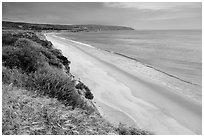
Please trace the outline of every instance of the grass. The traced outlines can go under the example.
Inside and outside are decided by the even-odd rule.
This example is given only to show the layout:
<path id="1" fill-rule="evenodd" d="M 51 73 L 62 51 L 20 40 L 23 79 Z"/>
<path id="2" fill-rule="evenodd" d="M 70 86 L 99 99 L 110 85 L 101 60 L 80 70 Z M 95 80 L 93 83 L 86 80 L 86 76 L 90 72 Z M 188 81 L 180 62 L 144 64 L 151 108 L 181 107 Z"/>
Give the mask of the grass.
<path id="1" fill-rule="evenodd" d="M 35 95 L 34 92 L 28 91 L 21 88 L 16 88 L 11 85 L 3 85 L 2 96 L 3 94 L 2 107 L 2 135 L 19 135 L 23 134 L 32 135 L 75 135 L 82 134 L 80 135 L 109 134 L 118 134 L 111 125 L 102 118 L 99 114 L 95 113 L 90 114 L 86 111 L 79 108 L 74 109 L 74 110 L 70 107 L 66 106 L 62 103 L 56 99 L 43 96 L 41 97 Z"/>
<path id="2" fill-rule="evenodd" d="M 32 91 L 26 90 L 22 88 L 16 87 L 11 84 L 10 85 L 4 84 L 2 91 L 2 134 L 5 135 L 66 135 L 148 135 L 152 133 L 143 130 L 125 126 L 121 124 L 117 127 L 115 127 L 105 120 L 100 114 L 96 112 L 90 113 L 85 110 L 80 108 L 72 109 L 72 107 L 64 105 L 63 103 L 58 100 L 54 98 L 50 98 L 45 96 L 39 96 Z"/>
<path id="3" fill-rule="evenodd" d="M 2 67 L 2 77 L 3 83 L 7 84 L 11 84 L 11 82 L 14 86 L 21 87 L 22 87 L 28 90 L 32 90 L 33 91 L 40 96 L 47 96 L 51 98 L 55 98 L 62 102 L 66 105 L 72 106 L 74 110 L 76 107 L 85 109 L 90 111 L 90 112 L 94 111 L 93 107 L 86 102 L 88 102 L 83 95 L 80 95 L 75 87 L 74 83 L 67 74 L 58 69 L 51 67 L 48 64 L 47 68 L 42 68 L 37 71 L 33 73 L 28 74 L 18 69 L 9 69 L 5 67 Z"/>

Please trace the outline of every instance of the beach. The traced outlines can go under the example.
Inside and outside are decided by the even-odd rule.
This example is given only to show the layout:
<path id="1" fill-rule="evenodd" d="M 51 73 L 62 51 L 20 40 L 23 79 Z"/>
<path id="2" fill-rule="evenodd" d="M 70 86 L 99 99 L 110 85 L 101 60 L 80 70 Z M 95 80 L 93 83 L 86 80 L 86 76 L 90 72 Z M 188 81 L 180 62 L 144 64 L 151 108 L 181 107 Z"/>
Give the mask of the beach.
<path id="1" fill-rule="evenodd" d="M 143 65 L 139 62 L 134 61 L 116 54 L 95 48 L 89 45 L 56 36 L 51 33 L 46 35 L 46 38 L 53 43 L 54 46 L 62 51 L 63 55 L 67 57 L 71 62 L 71 72 L 75 77 L 79 79 L 89 87 L 94 95 L 94 101 L 98 109 L 103 116 L 112 123 L 117 124 L 120 122 L 151 131 L 156 134 L 202 134 L 202 107 L 201 103 L 180 94 L 184 91 L 178 89 L 176 93 L 175 89 L 163 83 L 163 74 Z M 178 79 L 176 83 L 182 82 Z"/>

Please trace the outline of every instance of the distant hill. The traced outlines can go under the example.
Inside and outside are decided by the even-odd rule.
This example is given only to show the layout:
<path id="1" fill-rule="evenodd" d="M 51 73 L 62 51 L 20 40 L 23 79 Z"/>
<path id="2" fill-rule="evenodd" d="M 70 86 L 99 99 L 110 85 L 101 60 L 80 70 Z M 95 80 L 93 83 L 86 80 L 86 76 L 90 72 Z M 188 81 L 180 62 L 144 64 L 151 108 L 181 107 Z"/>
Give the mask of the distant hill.
<path id="1" fill-rule="evenodd" d="M 90 25 L 65 25 L 47 24 L 36 24 L 30 23 L 18 22 L 2 21 L 2 29 L 9 29 L 32 30 L 42 31 L 43 30 L 64 30 L 73 32 L 86 31 L 97 31 L 120 30 L 134 30 L 133 28 L 122 26 L 115 26 L 97 25 L 92 24 Z"/>

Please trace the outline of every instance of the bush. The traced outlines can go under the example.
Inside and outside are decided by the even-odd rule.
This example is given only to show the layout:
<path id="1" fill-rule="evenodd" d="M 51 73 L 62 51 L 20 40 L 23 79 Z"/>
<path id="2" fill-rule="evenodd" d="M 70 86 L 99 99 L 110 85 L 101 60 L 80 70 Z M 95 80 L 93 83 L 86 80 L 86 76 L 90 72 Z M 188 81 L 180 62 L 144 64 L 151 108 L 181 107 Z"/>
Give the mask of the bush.
<path id="1" fill-rule="evenodd" d="M 4 66 L 11 68 L 18 66 L 19 66 L 20 62 L 17 55 L 16 56 L 16 52 L 20 51 L 20 49 L 12 46 L 6 46 L 8 47 L 3 47 L 2 50 L 2 61 Z"/>
<path id="2" fill-rule="evenodd" d="M 51 52 L 61 61 L 63 65 L 69 65 L 71 63 L 66 57 L 62 55 L 61 51 L 57 49 L 51 49 L 50 52 Z"/>
<path id="3" fill-rule="evenodd" d="M 85 90 L 85 98 L 92 100 L 94 97 L 89 88 L 81 82 L 79 82 L 75 87 L 76 89 Z"/>
<path id="4" fill-rule="evenodd" d="M 26 82 L 28 78 L 27 74 L 26 74 L 21 71 L 17 69 L 9 69 L 5 67 L 2 67 L 2 80 L 3 84 L 11 84 L 11 83 L 16 86 L 20 87 L 25 86 L 25 80 Z"/>
<path id="5" fill-rule="evenodd" d="M 42 47 L 42 46 L 34 42 L 33 41 L 26 38 L 20 38 L 15 42 L 14 46 L 16 47 L 23 48 L 29 48 L 34 50 L 38 50 L 36 49 Z"/>
<path id="6" fill-rule="evenodd" d="M 120 123 L 116 129 L 116 130 L 119 134 L 120 135 L 150 135 L 153 133 L 144 130 L 132 127 L 128 127 L 123 124 Z"/>
<path id="7" fill-rule="evenodd" d="M 59 100 L 63 101 L 66 104 L 74 106 L 80 105 L 84 103 L 77 91 L 75 90 L 74 83 L 69 77 L 62 72 L 58 70 L 50 68 L 50 70 L 39 70 L 34 73 L 30 74 L 28 79 L 27 82 L 27 87 L 32 89 L 33 90 L 37 90 L 40 95 L 48 95 L 49 97 L 56 98 Z"/>
<path id="8" fill-rule="evenodd" d="M 92 100 L 94 96 L 93 95 L 90 91 L 91 90 L 86 90 L 85 94 L 85 98 Z"/>
<path id="9" fill-rule="evenodd" d="M 45 41 L 41 40 L 41 45 L 46 48 L 51 49 L 53 48 L 53 46 L 51 42 L 49 41 Z"/>
<path id="10" fill-rule="evenodd" d="M 13 44 L 17 41 L 18 37 L 14 36 L 10 33 L 5 33 L 5 31 L 2 35 L 2 45 L 4 46 L 11 45 L 15 45 Z"/>
<path id="11" fill-rule="evenodd" d="M 77 89 L 83 90 L 84 88 L 84 84 L 81 82 L 80 82 L 74 87 Z"/>
<path id="12" fill-rule="evenodd" d="M 5 47 L 9 46 L 15 48 L 24 48 L 22 49 L 26 48 L 28 50 L 34 51 L 38 52 L 38 54 L 42 53 L 46 58 L 46 61 L 51 65 L 60 68 L 62 68 L 62 64 L 66 66 L 70 64 L 70 62 L 67 58 L 62 55 L 61 51 L 57 49 L 53 49 L 53 46 L 51 42 L 46 40 L 41 40 L 35 33 L 27 31 L 18 31 L 20 32 L 12 31 L 3 31 L 2 38 L 3 47 Z M 17 58 L 14 60 L 16 61 L 8 62 L 12 64 L 8 66 L 12 69 L 11 65 L 13 65 L 17 67 L 20 67 L 16 64 L 19 64 L 19 59 Z M 16 54 L 14 52 L 10 54 Z M 9 55 L 9 59 L 12 55 Z M 12 63 L 17 62 L 14 64 Z M 13 56 L 17 56 L 15 55 L 13 55 Z M 30 70 L 33 71 L 35 70 Z"/>
<path id="13" fill-rule="evenodd" d="M 40 65 L 43 61 L 42 60 L 42 56 L 36 51 L 26 47 L 25 48 L 21 48 L 8 46 L 7 47 L 3 47 L 2 52 L 2 57 L 3 65 L 12 69 L 12 68 L 16 68 L 14 67 L 24 70 L 26 72 L 33 72 L 37 70 Z"/>
<path id="14" fill-rule="evenodd" d="M 56 98 L 65 104 L 68 105 L 72 106 L 73 108 L 77 107 L 86 109 L 90 109 L 78 93 L 75 88 L 72 80 L 60 70 L 54 69 L 48 66 L 43 68 L 42 68 L 35 72 L 29 74 L 19 70 L 20 69 L 9 69 L 5 67 L 2 67 L 2 82 L 5 84 L 11 84 L 11 83 L 15 86 L 19 87 L 23 87 L 29 90 L 32 90 L 40 96 L 48 96 L 52 98 Z"/>
<path id="15" fill-rule="evenodd" d="M 120 134 L 118 135 L 130 135 L 130 134 L 127 127 L 124 127 L 126 126 L 120 123 L 116 131 Z"/>
<path id="16" fill-rule="evenodd" d="M 46 60 L 49 64 L 58 68 L 62 68 L 63 65 L 62 64 L 60 59 L 59 59 L 48 50 L 43 48 L 41 48 L 40 51 L 46 58 Z"/>
<path id="17" fill-rule="evenodd" d="M 46 62 L 47 62 L 51 65 L 60 68 L 62 68 L 62 64 L 60 60 L 47 49 L 46 49 L 35 43 L 27 39 L 18 39 L 14 45 L 15 46 L 9 46 L 3 47 L 3 52 L 2 56 L 3 60 L 3 65 L 4 65 L 12 69 L 12 68 L 16 67 L 21 69 L 27 72 L 34 72 L 41 66 Z"/>
<path id="18" fill-rule="evenodd" d="M 11 71 L 8 70 L 10 69 L 5 68 L 7 67 L 2 66 L 2 81 L 5 85 L 6 82 L 6 84 L 10 84 L 11 82 L 10 83 L 11 79 L 10 81 L 11 77 Z"/>

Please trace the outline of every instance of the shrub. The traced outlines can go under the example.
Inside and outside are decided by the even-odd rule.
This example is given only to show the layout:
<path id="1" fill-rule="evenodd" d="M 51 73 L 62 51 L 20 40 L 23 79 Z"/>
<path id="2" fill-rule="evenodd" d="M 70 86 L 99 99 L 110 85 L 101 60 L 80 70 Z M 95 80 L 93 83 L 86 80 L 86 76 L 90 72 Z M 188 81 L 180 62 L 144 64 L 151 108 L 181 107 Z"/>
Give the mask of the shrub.
<path id="1" fill-rule="evenodd" d="M 93 95 L 90 91 L 91 90 L 86 90 L 85 94 L 85 98 L 92 100 L 94 96 Z"/>
<path id="2" fill-rule="evenodd" d="M 10 33 L 5 33 L 5 31 L 2 35 L 2 45 L 4 46 L 11 45 L 15 45 L 13 44 L 17 41 L 18 37 L 14 36 Z"/>
<path id="3" fill-rule="evenodd" d="M 38 93 L 42 95 L 48 95 L 49 97 L 56 98 L 59 100 L 63 101 L 66 104 L 71 105 L 75 107 L 76 106 L 84 103 L 77 91 L 75 90 L 73 81 L 66 75 L 60 71 L 55 69 L 50 68 L 50 70 L 39 70 L 34 73 L 30 74 L 28 79 L 27 82 L 27 87 L 33 89 L 31 90 L 35 90 L 39 91 Z"/>
<path id="4" fill-rule="evenodd" d="M 52 43 L 49 41 L 40 39 L 40 36 L 36 35 L 36 33 L 29 31 L 3 31 L 2 34 L 2 42 L 3 46 L 7 46 L 8 45 L 13 46 L 18 39 L 20 38 L 24 38 L 29 39 L 39 44 L 45 48 L 52 49 L 53 47 Z"/>
<path id="5" fill-rule="evenodd" d="M 18 32 L 10 31 L 7 32 L 3 31 L 3 37 L 2 35 L 3 41 L 2 39 L 3 47 L 10 46 L 10 50 L 11 48 L 12 47 L 18 49 L 18 48 L 22 49 L 31 50 L 30 52 L 33 53 L 32 51 L 38 52 L 38 54 L 42 53 L 46 58 L 47 59 L 46 61 L 51 65 L 60 68 L 62 68 L 62 64 L 65 65 L 69 65 L 70 63 L 67 58 L 62 55 L 61 51 L 57 49 L 53 49 L 53 46 L 51 42 L 46 40 L 41 40 L 35 33 L 27 31 L 22 31 Z M 10 62 L 5 65 L 7 65 L 10 63 L 9 67 L 12 68 L 11 66 L 13 65 L 17 67 L 21 66 L 20 65 L 18 61 L 20 61 L 19 60 L 18 56 L 15 61 Z M 8 59 L 10 56 L 14 56 L 12 58 L 17 56 L 14 52 L 15 50 L 9 55 Z M 36 69 L 32 70 L 30 71 L 36 71 L 34 70 Z M 24 64 L 26 63 L 27 65 L 26 61 Z M 19 65 L 19 66 L 17 65 L 18 63 Z M 26 59 L 28 58 L 27 56 Z M 8 60 L 7 61 L 8 63 Z M 15 62 L 17 63 L 14 63 Z"/>
<path id="6" fill-rule="evenodd" d="M 62 55 L 61 51 L 57 49 L 51 49 L 50 52 L 51 52 L 61 61 L 63 65 L 67 65 L 71 63 L 66 57 Z"/>
<path id="7" fill-rule="evenodd" d="M 11 68 L 11 69 L 16 67 L 21 69 L 25 71 L 26 72 L 33 72 L 37 70 L 40 65 L 43 61 L 42 62 L 42 57 L 37 51 L 29 49 L 30 48 L 24 47 L 26 48 L 21 48 L 8 46 L 7 47 L 3 47 L 2 57 L 3 65 L 7 67 Z"/>
<path id="8" fill-rule="evenodd" d="M 16 86 L 20 87 L 25 86 L 25 80 L 26 82 L 28 78 L 27 74 L 26 74 L 20 70 L 19 69 L 15 69 L 14 67 L 14 69 L 10 69 L 5 67 L 2 67 L 2 82 L 5 84 L 11 84 L 11 83 Z"/>
<path id="9" fill-rule="evenodd" d="M 19 70 L 20 69 L 9 69 L 5 67 L 2 67 L 2 82 L 5 84 L 11 84 L 11 83 L 15 86 L 19 87 L 23 87 L 29 90 L 36 91 L 34 92 L 41 96 L 48 96 L 52 98 L 56 98 L 64 103 L 64 104 L 72 106 L 73 108 L 78 107 L 86 109 L 90 109 L 87 105 L 78 93 L 74 87 L 74 84 L 72 80 L 60 70 L 54 69 L 50 67 L 46 67 L 42 68 L 35 72 L 29 74 Z"/>
<path id="10" fill-rule="evenodd" d="M 62 54 L 61 50 L 57 49 L 53 49 L 55 48 L 51 49 L 50 48 L 50 52 L 51 52 L 56 56 L 61 56 Z"/>
<path id="11" fill-rule="evenodd" d="M 51 49 L 45 48 L 42 46 L 41 46 L 38 44 L 26 39 L 20 39 L 16 41 L 15 45 L 16 47 L 20 47 L 24 48 L 26 47 L 33 51 L 35 51 L 39 53 L 37 54 L 41 53 L 45 56 L 46 60 L 50 65 L 60 68 L 62 68 L 62 63 L 66 62 L 64 60 L 67 60 L 68 63 L 67 57 L 63 57 L 66 58 L 66 59 L 62 60 L 63 59 L 59 58 L 54 54 L 49 50 Z"/>
<path id="12" fill-rule="evenodd" d="M 54 55 L 53 56 L 53 52 L 52 54 L 49 50 L 42 48 L 41 47 L 40 51 L 46 58 L 46 60 L 49 64 L 58 68 L 62 68 L 63 65 L 62 64 L 60 60 Z"/>
<path id="13" fill-rule="evenodd" d="M 125 127 L 125 125 L 120 123 L 117 129 L 116 130 L 119 134 L 120 135 L 129 135 L 130 134 L 127 127 Z"/>
<path id="14" fill-rule="evenodd" d="M 81 82 L 80 82 L 74 87 L 77 89 L 83 90 L 84 88 L 84 84 Z"/>
<path id="15" fill-rule="evenodd" d="M 5 83 L 10 84 L 11 82 L 10 83 L 11 75 L 11 71 L 8 70 L 10 69 L 5 68 L 7 67 L 2 66 L 2 82 Z"/>
<path id="16" fill-rule="evenodd" d="M 132 127 L 128 127 L 123 124 L 120 123 L 116 129 L 116 130 L 119 134 L 120 135 L 151 135 L 152 133 L 145 130 L 140 129 Z"/>
<path id="17" fill-rule="evenodd" d="M 17 55 L 16 56 L 16 52 L 17 52 L 21 49 L 11 46 L 6 46 L 8 47 L 3 47 L 2 50 L 2 59 L 3 65 L 4 65 L 10 68 L 14 67 L 19 66 L 20 62 Z"/>
<path id="18" fill-rule="evenodd" d="M 49 62 L 49 64 L 58 68 L 62 68 L 63 65 L 56 59 L 50 59 Z"/>
<path id="19" fill-rule="evenodd" d="M 53 48 L 53 46 L 51 42 L 49 41 L 45 41 L 41 40 L 41 45 L 46 48 L 51 49 Z"/>
<path id="20" fill-rule="evenodd" d="M 11 68 L 17 67 L 27 72 L 33 72 L 37 70 L 43 63 L 47 62 L 51 65 L 60 68 L 62 68 L 62 64 L 60 60 L 47 49 L 44 48 L 39 45 L 38 44 L 24 38 L 22 39 L 17 40 L 14 46 L 9 46 L 3 47 L 3 56 L 2 54 L 3 60 L 3 64 L 8 67 Z"/>
<path id="21" fill-rule="evenodd" d="M 36 49 L 41 47 L 42 46 L 34 42 L 33 41 L 26 38 L 20 38 L 15 42 L 14 46 L 16 47 L 23 48 L 29 48 L 34 50 L 38 50 Z"/>
<path id="22" fill-rule="evenodd" d="M 89 88 L 81 82 L 80 82 L 74 87 L 77 89 L 83 90 L 84 88 L 85 92 L 85 98 L 92 100 L 94 97 Z"/>

